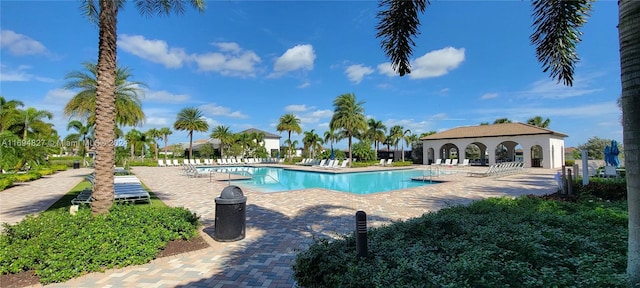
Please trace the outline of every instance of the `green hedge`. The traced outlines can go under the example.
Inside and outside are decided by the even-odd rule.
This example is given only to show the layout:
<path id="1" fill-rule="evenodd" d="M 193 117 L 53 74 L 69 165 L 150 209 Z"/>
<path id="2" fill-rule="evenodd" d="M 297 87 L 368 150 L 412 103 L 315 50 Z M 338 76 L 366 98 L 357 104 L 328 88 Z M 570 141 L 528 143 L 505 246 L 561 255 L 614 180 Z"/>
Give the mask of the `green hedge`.
<path id="1" fill-rule="evenodd" d="M 142 161 L 137 160 L 133 161 L 127 161 L 127 166 L 131 167 L 135 166 L 139 166 L 154 167 L 158 166 L 158 161 L 156 161 L 152 159 L 146 159 Z"/>
<path id="2" fill-rule="evenodd" d="M 1 178 L 0 179 L 0 191 L 1 191 L 12 186 L 15 181 L 16 180 L 12 177 L 8 177 L 6 176 Z"/>
<path id="3" fill-rule="evenodd" d="M 12 225 L 3 224 L 5 231 L 0 237 L 0 270 L 1 274 L 16 273 L 34 269 L 43 284 L 55 282 L 62 282 L 89 272 L 103 271 L 110 268 L 147 263 L 156 257 L 169 241 L 180 239 L 190 239 L 196 236 L 200 224 L 195 214 L 183 208 L 153 207 L 146 205 L 114 205 L 107 216 L 92 216 L 89 209 L 81 209 L 76 216 L 71 215 L 66 208 L 41 213 L 38 217 L 29 216 L 19 223 Z"/>
<path id="4" fill-rule="evenodd" d="M 467 206 L 452 207 L 414 219 L 375 229 L 370 229 L 368 237 L 369 257 L 362 259 L 356 258 L 354 237 L 349 235 L 337 240 L 318 239 L 306 250 L 298 254 L 293 266 L 295 280 L 303 287 L 626 287 L 627 215 L 625 202 L 608 203 L 590 202 L 579 203 L 544 200 L 532 197 L 522 197 L 517 199 L 497 198 L 475 202 Z"/>

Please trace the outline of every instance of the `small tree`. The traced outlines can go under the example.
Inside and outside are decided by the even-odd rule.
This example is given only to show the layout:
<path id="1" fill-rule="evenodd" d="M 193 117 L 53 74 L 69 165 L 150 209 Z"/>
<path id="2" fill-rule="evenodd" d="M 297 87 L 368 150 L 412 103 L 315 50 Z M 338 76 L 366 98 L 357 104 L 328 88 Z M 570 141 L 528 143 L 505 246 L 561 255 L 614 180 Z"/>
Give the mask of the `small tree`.
<path id="1" fill-rule="evenodd" d="M 201 145 L 199 149 L 199 153 L 201 157 L 208 159 L 214 154 L 214 150 L 213 146 L 209 143 L 204 143 L 206 144 Z"/>

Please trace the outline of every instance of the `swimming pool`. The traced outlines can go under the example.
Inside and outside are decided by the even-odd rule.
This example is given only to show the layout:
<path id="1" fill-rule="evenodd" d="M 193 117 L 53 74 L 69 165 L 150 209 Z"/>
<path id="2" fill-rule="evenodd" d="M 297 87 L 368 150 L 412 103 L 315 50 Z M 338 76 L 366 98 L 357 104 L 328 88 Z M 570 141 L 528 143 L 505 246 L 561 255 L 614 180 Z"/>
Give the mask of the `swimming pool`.
<path id="1" fill-rule="evenodd" d="M 242 180 L 231 180 L 233 185 L 244 186 L 262 192 L 276 192 L 314 188 L 322 188 L 361 195 L 429 185 L 436 182 L 410 180 L 412 178 L 428 175 L 429 171 L 412 169 L 384 171 L 338 173 L 328 173 L 293 170 L 271 167 L 207 167 L 221 173 L 231 173 L 241 175 L 250 176 L 252 179 Z"/>

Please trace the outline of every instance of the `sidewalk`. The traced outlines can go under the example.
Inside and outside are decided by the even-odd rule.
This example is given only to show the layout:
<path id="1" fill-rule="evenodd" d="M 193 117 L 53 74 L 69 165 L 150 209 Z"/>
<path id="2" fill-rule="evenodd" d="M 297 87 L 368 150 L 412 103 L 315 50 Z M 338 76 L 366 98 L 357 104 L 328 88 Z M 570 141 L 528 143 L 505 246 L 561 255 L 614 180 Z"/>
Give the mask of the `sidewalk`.
<path id="1" fill-rule="evenodd" d="M 22 220 L 27 215 L 41 212 L 48 208 L 79 183 L 83 180 L 85 175 L 89 174 L 94 169 L 86 168 L 72 169 L 45 176 L 40 179 L 34 181 L 23 183 L 17 183 L 12 187 L 0 192 L 0 222 L 5 223 L 14 224 Z"/>

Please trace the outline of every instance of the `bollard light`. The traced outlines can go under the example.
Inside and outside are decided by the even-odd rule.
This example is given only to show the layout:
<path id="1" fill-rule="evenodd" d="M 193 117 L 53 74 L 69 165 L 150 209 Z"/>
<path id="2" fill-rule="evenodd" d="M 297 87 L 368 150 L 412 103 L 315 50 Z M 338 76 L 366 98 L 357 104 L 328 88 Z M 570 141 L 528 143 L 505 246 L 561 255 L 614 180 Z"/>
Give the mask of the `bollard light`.
<path id="1" fill-rule="evenodd" d="M 359 258 L 363 257 L 367 257 L 368 254 L 367 233 L 366 213 L 363 211 L 357 211 L 356 214 L 356 251 Z"/>

